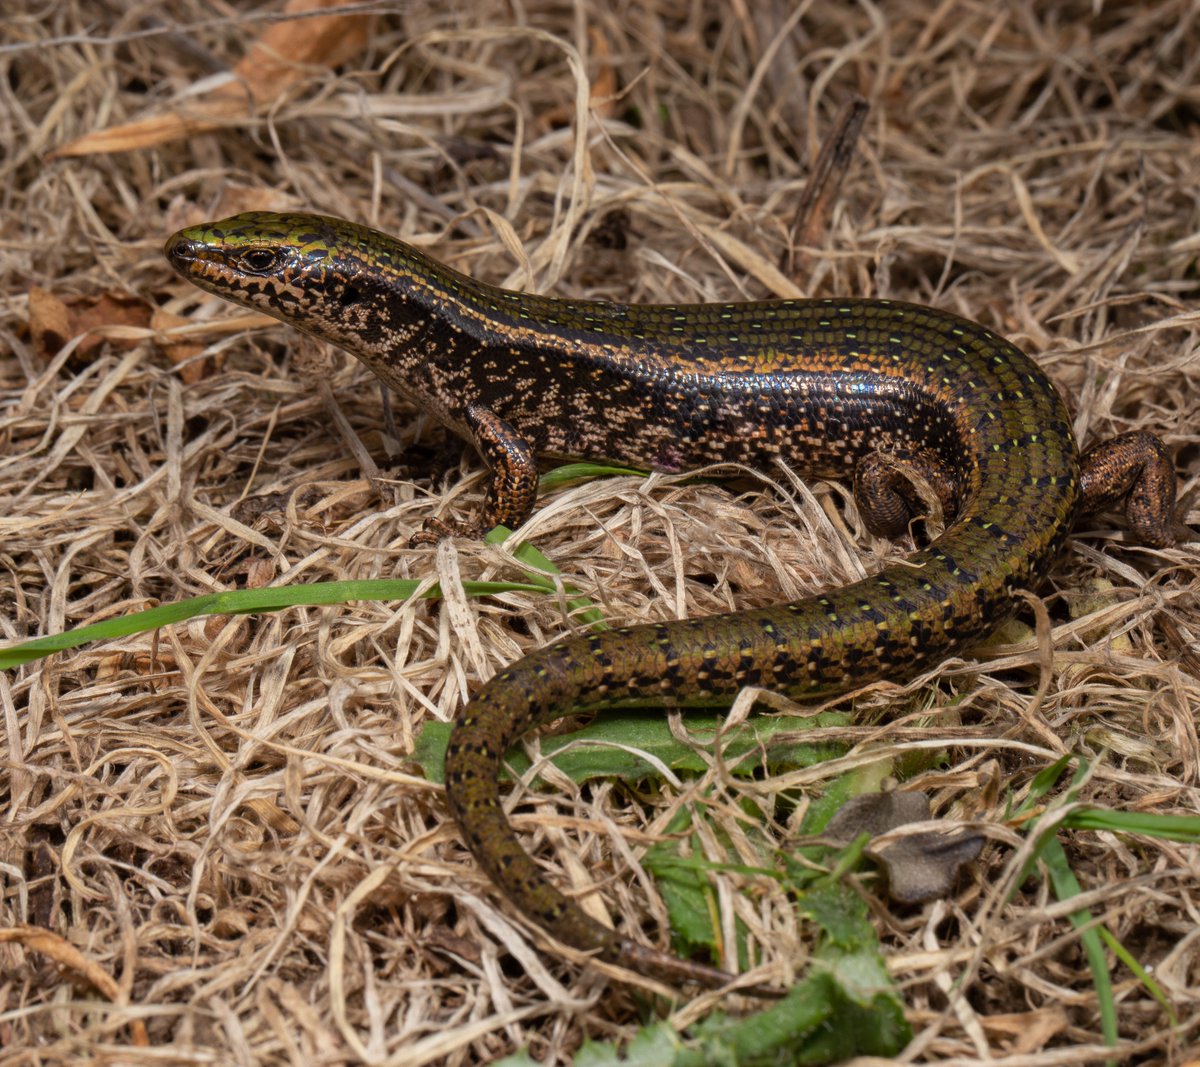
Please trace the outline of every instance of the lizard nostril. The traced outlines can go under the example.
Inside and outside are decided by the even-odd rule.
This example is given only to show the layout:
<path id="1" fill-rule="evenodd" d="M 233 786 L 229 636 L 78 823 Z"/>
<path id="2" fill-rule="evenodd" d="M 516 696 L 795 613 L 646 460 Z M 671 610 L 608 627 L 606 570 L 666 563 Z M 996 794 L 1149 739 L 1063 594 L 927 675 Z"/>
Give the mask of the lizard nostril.
<path id="1" fill-rule="evenodd" d="M 187 237 L 184 232 L 180 231 L 172 235 L 167 241 L 164 247 L 164 253 L 167 259 L 174 265 L 178 265 L 191 262 L 198 258 L 197 253 L 198 246 L 196 242 Z"/>

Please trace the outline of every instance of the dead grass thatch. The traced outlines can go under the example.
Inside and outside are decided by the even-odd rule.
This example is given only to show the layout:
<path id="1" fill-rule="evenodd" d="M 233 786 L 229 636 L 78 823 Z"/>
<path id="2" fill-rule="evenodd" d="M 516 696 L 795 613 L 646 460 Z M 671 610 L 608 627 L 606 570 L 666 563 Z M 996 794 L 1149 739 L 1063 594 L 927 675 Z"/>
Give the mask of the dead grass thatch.
<path id="1" fill-rule="evenodd" d="M 917 2 L 882 5 L 688 2 L 371 4 L 359 16 L 277 21 L 281 5 L 164 0 L 159 5 L 43 4 L 6 18 L 0 45 L 0 352 L 3 356 L 4 643 L 223 588 L 349 577 L 437 577 L 450 594 L 440 602 L 362 604 L 208 620 L 62 653 L 1 677 L 0 870 L 0 1064 L 478 1064 L 526 1045 L 541 1062 L 567 1063 L 584 1038 L 628 1038 L 642 1017 L 631 992 L 561 958 L 495 899 L 408 756 L 422 721 L 451 718 L 480 678 L 570 627 L 563 598 L 513 593 L 480 602 L 453 595 L 459 579 L 519 576 L 506 550 L 460 541 L 412 551 L 408 538 L 427 516 L 468 517 L 480 502 L 480 463 L 399 400 L 393 439 L 372 378 L 342 354 L 306 350 L 286 328 L 258 324 L 173 278 L 159 249 L 177 226 L 247 208 L 315 208 L 405 235 L 466 272 L 516 286 L 645 302 L 840 293 L 931 302 L 989 324 L 1037 355 L 1069 398 L 1083 440 L 1145 426 L 1168 440 L 1183 475 L 1181 521 L 1194 521 L 1199 462 L 1200 8 L 1186 0 L 1150 4 Z M 917 692 L 927 713 L 888 719 L 894 690 L 865 696 L 851 760 L 887 762 L 936 744 L 948 760 L 918 779 L 940 813 L 1000 824 L 1008 793 L 1067 750 L 1095 761 L 1083 798 L 1112 809 L 1195 814 L 1200 807 L 1198 545 L 1145 552 L 1106 521 L 1079 531 L 1043 591 L 1046 631 L 1014 630 L 980 668 L 953 663 Z M 833 488 L 803 488 L 776 470 L 747 490 L 661 477 L 602 481 L 554 491 L 523 532 L 614 620 L 672 617 L 780 601 L 853 576 L 894 548 L 857 538 Z M 955 898 L 907 916 L 879 907 L 874 916 L 917 1037 L 905 1062 L 1078 1064 L 1104 1061 L 1094 990 L 1068 914 L 1035 880 L 1007 899 L 1013 851 L 990 849 Z M 1200 1030 L 1200 854 L 1194 846 L 1084 832 L 1063 837 L 1091 909 L 1161 984 L 1180 1025 L 1114 960 L 1121 1034 L 1143 1063 L 1180 1063 Z M 652 930 L 663 909 L 636 865 L 681 799 L 561 784 L 522 819 L 531 846 L 569 887 L 604 886 L 596 906 Z M 836 114 L 857 93 L 871 104 L 860 143 L 794 283 L 778 267 L 811 164 Z M 784 900 L 766 896 L 752 911 L 769 959 L 803 959 L 806 933 Z M 821 788 L 829 769 L 755 788 Z"/>

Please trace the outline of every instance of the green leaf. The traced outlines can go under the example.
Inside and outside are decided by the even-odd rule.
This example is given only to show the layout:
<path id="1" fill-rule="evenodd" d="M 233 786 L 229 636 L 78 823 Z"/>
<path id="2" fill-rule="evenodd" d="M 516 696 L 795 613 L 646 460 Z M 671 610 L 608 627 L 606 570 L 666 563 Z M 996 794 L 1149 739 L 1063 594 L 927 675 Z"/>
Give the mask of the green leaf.
<path id="1" fill-rule="evenodd" d="M 1172 815 L 1141 812 L 1122 812 L 1090 807 L 1081 807 L 1067 814 L 1060 825 L 1066 828 L 1142 835 L 1186 843 L 1200 843 L 1200 816 Z"/>
<path id="2" fill-rule="evenodd" d="M 649 848 L 643 858 L 643 866 L 654 878 L 667 910 L 673 946 L 681 955 L 692 956 L 698 951 L 705 951 L 713 961 L 723 957 L 714 887 L 707 874 L 714 864 L 705 857 L 699 837 L 693 834 L 689 843 L 692 856 L 681 856 L 682 842 L 669 839 L 661 841 Z M 668 826 L 667 833 L 674 836 L 685 832 L 693 826 L 692 812 L 681 808 Z M 739 946 L 744 940 L 744 929 L 739 929 Z"/>
<path id="3" fill-rule="evenodd" d="M 1160 815 L 1152 813 L 1112 811 L 1080 804 L 1063 814 L 1053 832 L 1045 833 L 1019 882 L 1031 875 L 1038 860 L 1043 863 L 1056 899 L 1067 901 L 1081 894 L 1082 889 L 1072 869 L 1058 832 L 1067 829 L 1131 833 L 1190 843 L 1200 842 L 1200 818 L 1193 816 Z M 1088 962 L 1095 990 L 1102 1031 L 1106 1045 L 1115 1046 L 1120 1038 L 1111 970 L 1104 952 L 1105 945 L 1127 966 L 1137 979 L 1162 1006 L 1174 1023 L 1176 1015 L 1163 991 L 1136 958 L 1102 925 L 1097 926 L 1089 909 L 1081 908 L 1071 913 L 1069 919 L 1079 932 L 1080 942 Z M 1041 771 L 1033 780 L 1026 801 L 1010 815 L 1017 817 L 1033 812 L 1059 782 L 1071 760 L 1078 762 L 1072 781 L 1055 806 L 1073 803 L 1088 772 L 1088 762 L 1078 755 L 1068 754 Z M 1042 817 L 1031 820 L 1025 832 L 1038 835 Z"/>
<path id="4" fill-rule="evenodd" d="M 541 751 L 561 771 L 580 784 L 592 779 L 617 777 L 631 782 L 658 776 L 659 772 L 655 759 L 674 771 L 702 773 L 709 763 L 694 747 L 673 737 L 664 709 L 640 710 L 627 708 L 603 710 L 591 723 L 570 734 L 541 738 Z M 832 743 L 808 744 L 799 737 L 805 729 L 842 726 L 849 720 L 846 714 L 832 711 L 802 718 L 756 716 L 736 728 L 721 732 L 725 716 L 709 711 L 696 709 L 685 713 L 684 723 L 697 746 L 710 746 L 721 736 L 723 757 L 735 775 L 752 776 L 758 772 L 764 762 L 771 773 L 806 767 L 840 755 L 845 747 Z M 421 728 L 413 755 L 428 779 L 440 783 L 445 747 L 452 728 L 450 724 L 430 721 Z M 522 750 L 514 747 L 505 760 L 519 776 L 532 766 Z"/>
<path id="5" fill-rule="evenodd" d="M 665 1022 L 644 1028 L 623 1053 L 616 1044 L 587 1043 L 576 1058 L 576 1067 L 667 1067 L 778 1067 L 840 1063 L 856 1055 L 887 1057 L 896 1056 L 912 1038 L 895 988 L 872 940 L 871 948 L 835 961 L 821 960 L 787 996 L 763 1011 L 741 1018 L 717 1012 L 692 1028 L 687 1047 Z"/>
<path id="6" fill-rule="evenodd" d="M 672 1027 L 664 1022 L 641 1028 L 622 1054 L 613 1044 L 585 1041 L 574 1059 L 574 1067 L 671 1067 L 682 1045 L 681 1039 Z"/>
<path id="7" fill-rule="evenodd" d="M 807 975 L 780 1003 L 743 1020 L 717 1014 L 696 1027 L 702 1046 L 676 1058 L 678 1067 L 696 1067 L 717 1062 L 753 1067 L 781 1064 L 831 1064 L 858 1055 L 895 1056 L 911 1038 L 897 988 L 888 973 L 864 902 L 850 889 L 831 879 L 803 895 L 798 906 L 816 919 L 821 930 L 812 965 Z"/>
<path id="8" fill-rule="evenodd" d="M 799 905 L 800 909 L 820 927 L 825 943 L 840 950 L 851 951 L 864 945 L 873 945 L 876 940 L 874 929 L 869 923 L 866 903 L 856 894 L 847 891 L 838 881 L 827 879 L 804 893 Z"/>
<path id="9" fill-rule="evenodd" d="M 1162 1007 L 1172 1027 L 1179 1026 L 1178 1015 L 1163 990 L 1150 974 L 1115 937 L 1106 927 L 1099 927 L 1099 933 L 1101 938 L 1118 959 L 1126 965 L 1138 980 Z"/>
<path id="10" fill-rule="evenodd" d="M 253 611 L 272 611 L 295 605 L 329 604 L 361 599 L 406 599 L 414 594 L 419 583 L 412 580 L 384 580 L 368 582 L 333 582 L 294 586 L 227 591 L 209 594 L 116 617 L 54 635 L 50 635 L 0 649 L 0 668 L 9 668 L 60 650 L 77 647 L 90 641 L 115 638 L 148 631 L 208 614 L 241 614 Z M 439 595 L 432 588 L 425 596 Z"/>
<path id="11" fill-rule="evenodd" d="M 417 734 L 411 758 L 420 768 L 425 778 L 432 783 L 444 785 L 444 761 L 452 724 L 434 720 L 426 720 Z"/>
<path id="12" fill-rule="evenodd" d="M 1040 771 L 1031 782 L 1026 800 L 1012 815 L 1020 815 L 1034 809 L 1056 786 L 1066 768 L 1074 757 L 1068 754 L 1061 757 L 1052 764 Z"/>

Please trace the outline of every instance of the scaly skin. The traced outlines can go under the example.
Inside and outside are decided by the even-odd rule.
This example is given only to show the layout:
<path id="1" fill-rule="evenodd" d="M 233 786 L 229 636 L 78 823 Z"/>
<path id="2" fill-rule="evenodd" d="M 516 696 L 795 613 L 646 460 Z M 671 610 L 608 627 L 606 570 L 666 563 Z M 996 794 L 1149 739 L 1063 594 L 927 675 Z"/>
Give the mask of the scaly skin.
<path id="1" fill-rule="evenodd" d="M 635 306 L 555 299 L 500 289 L 465 277 L 387 235 L 324 216 L 252 213 L 182 231 L 167 241 L 166 256 L 183 275 L 207 291 L 264 312 L 352 352 L 385 382 L 477 446 L 493 472 L 482 524 L 520 525 L 534 504 L 538 455 L 582 456 L 675 471 L 723 461 L 765 466 L 778 456 L 809 475 L 855 480 L 858 503 L 873 530 L 895 532 L 906 527 L 913 499 L 898 465 L 925 475 L 953 519 L 941 537 L 897 566 L 825 595 L 758 611 L 639 626 L 562 640 L 524 658 L 486 683 L 462 710 L 446 754 L 447 799 L 467 846 L 513 903 L 561 941 L 638 972 L 716 986 L 732 976 L 652 950 L 597 923 L 549 883 L 521 847 L 504 815 L 497 786 L 501 759 L 520 735 L 574 710 L 650 698 L 690 704 L 728 702 L 744 686 L 764 686 L 799 699 L 835 693 L 880 677 L 902 678 L 968 647 L 1014 612 L 1014 592 L 1038 585 L 1080 511 L 1126 501 L 1134 531 L 1148 544 L 1167 544 L 1176 483 L 1162 442 L 1148 434 L 1125 434 L 1080 457 L 1063 400 L 1036 364 L 1007 341 L 973 322 L 929 308 L 881 300 L 791 300 L 728 304 Z"/>

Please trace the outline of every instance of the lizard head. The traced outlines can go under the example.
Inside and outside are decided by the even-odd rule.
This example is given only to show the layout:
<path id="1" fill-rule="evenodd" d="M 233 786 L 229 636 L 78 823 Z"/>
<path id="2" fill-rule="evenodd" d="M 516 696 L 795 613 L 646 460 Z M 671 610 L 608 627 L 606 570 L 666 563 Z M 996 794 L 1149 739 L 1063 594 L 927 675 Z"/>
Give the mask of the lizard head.
<path id="1" fill-rule="evenodd" d="M 263 312 L 332 343 L 355 350 L 355 341 L 366 342 L 379 322 L 402 313 L 403 300 L 397 301 L 395 287 L 383 284 L 384 274 L 394 278 L 398 267 L 396 249 L 420 254 L 366 227 L 321 215 L 251 212 L 181 230 L 168 238 L 163 253 L 175 269 L 198 287 L 244 307 Z"/>

